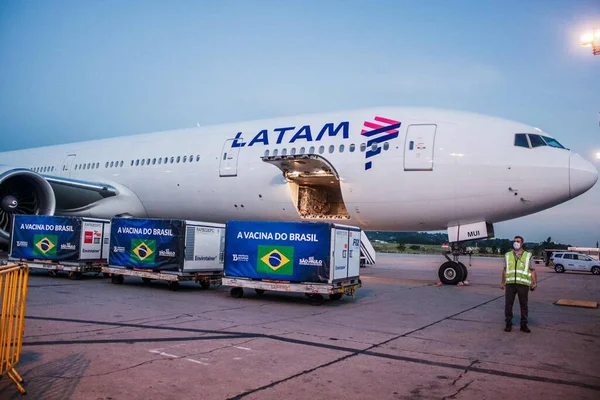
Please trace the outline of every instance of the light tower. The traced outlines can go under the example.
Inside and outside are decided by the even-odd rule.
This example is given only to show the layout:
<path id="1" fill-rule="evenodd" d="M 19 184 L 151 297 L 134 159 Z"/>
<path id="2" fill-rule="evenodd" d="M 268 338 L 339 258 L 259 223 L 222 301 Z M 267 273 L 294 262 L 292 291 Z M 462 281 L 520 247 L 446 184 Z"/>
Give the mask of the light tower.
<path id="1" fill-rule="evenodd" d="M 582 47 L 591 47 L 594 55 L 600 55 L 600 28 L 594 28 L 591 32 L 587 32 L 582 35 L 580 43 Z"/>

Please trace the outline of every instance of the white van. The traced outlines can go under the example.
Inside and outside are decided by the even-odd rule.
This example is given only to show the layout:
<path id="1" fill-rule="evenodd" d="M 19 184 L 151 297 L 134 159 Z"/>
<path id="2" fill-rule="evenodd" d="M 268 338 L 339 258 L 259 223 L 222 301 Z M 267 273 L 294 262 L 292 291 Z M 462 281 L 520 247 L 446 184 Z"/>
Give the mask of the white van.
<path id="1" fill-rule="evenodd" d="M 554 265 L 554 268 L 557 273 L 561 273 L 567 271 L 580 271 L 591 272 L 595 275 L 600 275 L 600 262 L 587 255 L 575 252 L 557 252 L 552 255 L 551 259 Z"/>

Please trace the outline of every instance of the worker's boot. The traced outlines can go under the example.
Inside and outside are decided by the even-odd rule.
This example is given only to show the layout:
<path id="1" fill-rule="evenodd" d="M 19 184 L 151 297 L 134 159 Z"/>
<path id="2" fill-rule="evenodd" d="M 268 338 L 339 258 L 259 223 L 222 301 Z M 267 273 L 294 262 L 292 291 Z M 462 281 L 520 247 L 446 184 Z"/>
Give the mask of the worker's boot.
<path id="1" fill-rule="evenodd" d="M 520 330 L 523 332 L 528 333 L 532 332 L 530 330 L 526 324 L 522 324 Z"/>
<path id="2" fill-rule="evenodd" d="M 504 330 L 506 332 L 510 332 L 512 328 L 512 324 L 511 323 L 507 323 Z"/>

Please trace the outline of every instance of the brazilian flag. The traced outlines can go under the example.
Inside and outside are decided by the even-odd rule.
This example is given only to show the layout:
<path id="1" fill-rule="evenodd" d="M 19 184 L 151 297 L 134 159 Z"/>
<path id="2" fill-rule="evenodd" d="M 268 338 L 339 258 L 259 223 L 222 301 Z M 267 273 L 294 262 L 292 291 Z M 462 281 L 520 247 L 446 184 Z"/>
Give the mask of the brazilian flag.
<path id="1" fill-rule="evenodd" d="M 37 234 L 39 235 L 34 235 L 34 241 L 33 239 L 34 249 L 33 247 L 34 254 L 41 256 L 56 256 L 57 253 L 58 241 L 57 235 L 41 235 Z"/>
<path id="2" fill-rule="evenodd" d="M 293 275 L 294 247 L 290 246 L 271 246 L 259 245 L 257 257 L 258 259 L 257 272 L 262 274 L 283 275 Z"/>
<path id="3" fill-rule="evenodd" d="M 131 241 L 131 246 L 132 250 L 130 256 L 130 260 L 136 263 L 151 264 L 155 262 L 156 248 L 156 244 L 155 240 L 133 239 Z"/>

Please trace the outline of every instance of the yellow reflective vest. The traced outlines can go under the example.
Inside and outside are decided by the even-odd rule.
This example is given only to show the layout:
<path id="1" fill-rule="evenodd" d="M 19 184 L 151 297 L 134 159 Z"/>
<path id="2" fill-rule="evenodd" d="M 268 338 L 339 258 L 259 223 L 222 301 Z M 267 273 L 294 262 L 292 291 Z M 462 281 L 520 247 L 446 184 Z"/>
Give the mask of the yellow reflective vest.
<path id="1" fill-rule="evenodd" d="M 532 255 L 533 254 L 524 250 L 519 259 L 515 258 L 515 252 L 511 251 L 505 254 L 506 265 L 505 284 L 519 284 L 529 286 L 531 285 L 531 272 L 529 268 Z"/>

